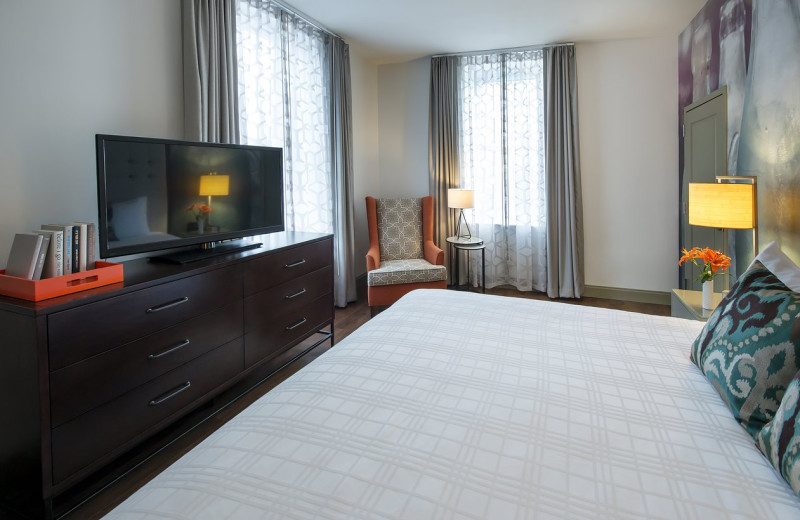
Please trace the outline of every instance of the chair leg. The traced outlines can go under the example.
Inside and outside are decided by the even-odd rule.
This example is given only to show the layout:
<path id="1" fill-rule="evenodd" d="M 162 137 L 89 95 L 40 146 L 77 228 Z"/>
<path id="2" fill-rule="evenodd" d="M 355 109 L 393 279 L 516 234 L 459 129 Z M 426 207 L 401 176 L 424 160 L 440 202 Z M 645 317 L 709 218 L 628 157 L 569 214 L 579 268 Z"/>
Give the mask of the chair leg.
<path id="1" fill-rule="evenodd" d="M 370 316 L 371 318 L 375 317 L 376 313 L 376 307 L 374 306 L 370 306 Z"/>

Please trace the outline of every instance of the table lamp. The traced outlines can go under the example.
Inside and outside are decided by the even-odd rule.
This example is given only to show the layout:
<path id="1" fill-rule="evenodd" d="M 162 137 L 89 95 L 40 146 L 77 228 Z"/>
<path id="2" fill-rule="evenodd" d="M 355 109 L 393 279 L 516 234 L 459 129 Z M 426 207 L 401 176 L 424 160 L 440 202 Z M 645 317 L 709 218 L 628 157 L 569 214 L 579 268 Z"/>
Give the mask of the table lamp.
<path id="1" fill-rule="evenodd" d="M 459 209 L 459 214 L 456 231 L 456 236 L 460 239 L 471 239 L 471 233 L 462 209 L 469 209 L 474 207 L 474 191 L 466 189 L 448 189 L 448 208 Z M 466 231 L 462 233 L 462 222 Z"/>
<path id="2" fill-rule="evenodd" d="M 200 180 L 199 196 L 208 196 L 208 201 L 207 206 L 211 207 L 212 196 L 225 196 L 229 195 L 229 175 L 219 175 L 214 172 L 207 175 L 201 175 Z M 210 212 L 208 215 L 208 223 L 210 226 Z"/>
<path id="3" fill-rule="evenodd" d="M 744 176 L 719 176 L 716 183 L 689 183 L 688 200 L 688 220 L 690 225 L 722 229 L 753 229 L 753 247 L 754 255 L 758 253 L 756 181 L 756 177 Z M 727 235 L 723 237 L 723 250 L 727 255 Z"/>

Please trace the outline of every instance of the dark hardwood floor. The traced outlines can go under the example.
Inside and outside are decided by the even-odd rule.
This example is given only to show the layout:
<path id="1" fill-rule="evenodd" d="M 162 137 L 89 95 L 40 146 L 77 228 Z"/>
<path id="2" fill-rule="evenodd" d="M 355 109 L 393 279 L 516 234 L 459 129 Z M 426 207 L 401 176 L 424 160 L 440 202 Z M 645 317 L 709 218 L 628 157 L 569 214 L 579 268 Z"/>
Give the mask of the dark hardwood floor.
<path id="1" fill-rule="evenodd" d="M 92 496 L 79 496 L 70 504 L 64 504 L 56 511 L 66 520 L 90 520 L 100 518 L 144 484 L 253 402 L 330 348 L 330 342 L 325 342 L 250 391 L 230 405 L 225 407 L 210 419 L 199 424 L 187 434 L 171 442 L 168 446 L 123 475 L 116 477 L 116 481 Z M 336 309 L 334 336 L 337 343 L 370 319 L 370 310 L 366 303 L 366 299 L 363 295 L 359 300 L 343 309 Z M 647 304 L 595 298 L 583 298 L 579 300 L 563 299 L 558 300 L 566 303 L 611 308 L 657 315 L 669 315 L 670 309 L 668 305 Z M 521 293 L 513 289 L 498 288 L 487 290 L 488 294 L 548 300 L 545 294 Z"/>

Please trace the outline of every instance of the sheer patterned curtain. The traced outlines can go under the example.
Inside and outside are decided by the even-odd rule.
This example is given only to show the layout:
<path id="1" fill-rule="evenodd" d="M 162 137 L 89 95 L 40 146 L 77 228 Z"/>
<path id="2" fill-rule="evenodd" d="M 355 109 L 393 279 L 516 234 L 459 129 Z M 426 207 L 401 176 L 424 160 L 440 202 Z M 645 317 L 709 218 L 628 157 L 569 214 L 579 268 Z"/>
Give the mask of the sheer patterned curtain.
<path id="1" fill-rule="evenodd" d="M 546 200 L 542 50 L 462 56 L 460 66 L 460 111 L 461 123 L 460 162 L 460 187 L 474 189 L 473 235 L 482 238 L 486 246 L 486 287 L 508 284 L 524 291 L 533 290 L 543 291 L 546 286 Z M 473 284 L 479 281 L 478 262 L 472 262 L 470 277 Z"/>
<path id="2" fill-rule="evenodd" d="M 352 154 L 349 49 L 345 42 L 275 4 L 264 0 L 238 0 L 236 8 L 236 29 L 238 60 L 239 122 L 241 142 L 256 145 L 283 147 L 284 153 L 285 218 L 287 230 L 294 230 L 334 234 L 334 298 L 336 305 L 341 307 L 356 299 L 353 246 Z"/>
<path id="3" fill-rule="evenodd" d="M 284 147 L 284 174 L 287 229 L 326 233 L 333 233 L 333 214 L 332 180 L 329 59 L 327 49 L 327 34 L 270 2 L 250 0 L 237 2 L 237 45 L 239 52 L 239 68 L 238 75 L 241 141 L 247 144 Z"/>

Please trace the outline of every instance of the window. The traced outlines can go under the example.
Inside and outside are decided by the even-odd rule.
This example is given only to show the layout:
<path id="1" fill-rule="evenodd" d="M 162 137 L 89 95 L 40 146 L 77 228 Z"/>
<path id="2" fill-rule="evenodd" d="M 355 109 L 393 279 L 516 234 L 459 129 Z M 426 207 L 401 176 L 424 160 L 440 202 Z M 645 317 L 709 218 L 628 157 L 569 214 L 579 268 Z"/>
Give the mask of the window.
<path id="1" fill-rule="evenodd" d="M 462 56 L 459 72 L 461 132 L 459 149 L 461 186 L 475 190 L 474 231 L 487 245 L 487 287 L 510 283 L 521 290 L 543 290 L 545 281 L 545 189 L 543 71 L 541 50 Z"/>
<path id="2" fill-rule="evenodd" d="M 329 56 L 328 34 L 270 2 L 238 1 L 236 13 L 240 120 L 241 141 L 246 144 L 284 147 L 284 175 L 287 230 L 333 233 L 333 199 L 331 147 Z"/>

